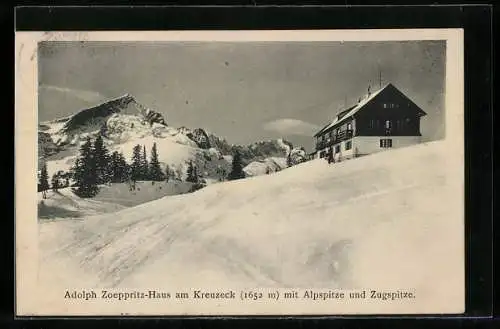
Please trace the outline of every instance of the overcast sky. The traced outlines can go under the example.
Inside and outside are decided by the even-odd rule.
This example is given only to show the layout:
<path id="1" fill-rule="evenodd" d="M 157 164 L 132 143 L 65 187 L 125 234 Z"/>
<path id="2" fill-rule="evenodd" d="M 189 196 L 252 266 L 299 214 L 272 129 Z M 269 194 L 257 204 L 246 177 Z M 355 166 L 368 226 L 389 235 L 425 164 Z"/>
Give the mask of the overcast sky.
<path id="1" fill-rule="evenodd" d="M 369 85 L 375 90 L 379 85 L 379 68 L 382 74 L 382 84 L 391 82 L 408 96 L 429 115 L 422 120 L 422 133 L 425 139 L 442 138 L 444 115 L 445 41 L 410 41 L 406 42 L 263 42 L 239 43 L 203 42 L 197 43 L 163 42 L 159 43 L 141 42 L 130 43 L 102 42 L 46 42 L 39 45 L 39 120 L 43 121 L 67 115 L 107 99 L 130 93 L 142 104 L 165 115 L 168 124 L 172 126 L 201 127 L 235 144 L 282 137 L 311 149 L 312 137 L 316 130 L 328 123 L 345 104 L 353 104 L 366 93 Z"/>

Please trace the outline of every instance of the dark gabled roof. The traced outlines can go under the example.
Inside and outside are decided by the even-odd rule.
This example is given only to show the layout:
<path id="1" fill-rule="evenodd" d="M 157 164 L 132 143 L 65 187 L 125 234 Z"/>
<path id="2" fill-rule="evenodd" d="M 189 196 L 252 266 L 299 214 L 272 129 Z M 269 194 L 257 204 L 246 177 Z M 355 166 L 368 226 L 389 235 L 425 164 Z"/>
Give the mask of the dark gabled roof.
<path id="1" fill-rule="evenodd" d="M 324 127 L 314 135 L 314 137 L 318 136 L 323 132 L 331 128 L 339 125 L 343 122 L 348 118 L 351 117 L 360 110 L 366 105 L 370 103 L 373 99 L 383 91 L 390 87 L 394 88 L 402 94 L 398 89 L 390 83 L 376 91 L 366 96 L 362 99 L 355 105 L 347 109 L 340 112 L 333 121 Z M 410 100 L 420 111 L 420 115 L 423 116 L 427 114 L 422 110 L 414 103 Z M 403 94 L 407 98 L 407 96 Z"/>

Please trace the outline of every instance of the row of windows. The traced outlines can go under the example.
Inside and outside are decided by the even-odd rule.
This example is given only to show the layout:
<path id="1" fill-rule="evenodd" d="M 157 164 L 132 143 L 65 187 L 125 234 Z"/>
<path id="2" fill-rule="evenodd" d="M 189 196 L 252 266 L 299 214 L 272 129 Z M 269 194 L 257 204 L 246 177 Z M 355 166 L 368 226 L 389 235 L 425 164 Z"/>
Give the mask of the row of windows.
<path id="1" fill-rule="evenodd" d="M 346 142 L 344 147 L 346 151 L 352 149 L 352 141 L 347 141 L 349 142 Z M 340 152 L 340 145 L 336 145 L 334 148 L 334 154 L 336 154 Z M 320 158 L 323 158 L 327 156 L 328 154 L 328 152 L 327 151 L 324 151 L 320 152 Z"/>
<path id="2" fill-rule="evenodd" d="M 392 139 L 380 139 L 380 148 L 392 148 Z M 352 141 L 349 141 L 345 143 L 345 150 L 349 150 L 352 149 Z M 336 145 L 334 149 L 334 154 L 336 154 L 340 152 L 340 145 Z M 328 153 L 326 152 L 328 151 L 323 151 L 321 152 L 320 153 L 320 158 L 326 157 Z"/>
<path id="3" fill-rule="evenodd" d="M 392 139 L 380 139 L 380 147 L 383 148 L 392 148 Z"/>
<path id="4" fill-rule="evenodd" d="M 408 118 L 404 120 L 386 120 L 383 123 L 385 129 L 392 129 L 394 122 L 396 125 L 396 129 L 398 130 L 402 130 L 405 125 L 410 123 L 412 121 Z M 380 120 L 373 120 L 373 119 L 369 121 L 369 128 L 379 128 L 380 126 Z"/>
<path id="5" fill-rule="evenodd" d="M 399 104 L 395 103 L 383 103 L 383 108 L 399 108 Z"/>
<path id="6" fill-rule="evenodd" d="M 344 148 L 346 151 L 352 149 L 352 141 L 347 141 L 345 144 Z M 334 152 L 335 154 L 340 152 L 340 145 L 336 145 L 334 149 Z"/>

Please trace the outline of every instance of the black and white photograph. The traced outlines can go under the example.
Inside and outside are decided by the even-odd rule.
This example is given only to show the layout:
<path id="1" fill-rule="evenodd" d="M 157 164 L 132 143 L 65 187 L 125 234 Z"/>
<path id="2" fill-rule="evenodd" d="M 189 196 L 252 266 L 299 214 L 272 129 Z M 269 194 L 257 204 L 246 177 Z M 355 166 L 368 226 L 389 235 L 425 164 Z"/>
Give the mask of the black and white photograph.
<path id="1" fill-rule="evenodd" d="M 463 111 L 460 53 L 450 49 L 449 35 L 460 41 L 452 29 L 413 35 L 411 30 L 383 34 L 391 38 L 376 38 L 377 31 L 360 31 L 343 37 L 342 31 L 323 31 L 322 38 L 282 38 L 283 32 L 242 41 L 235 30 L 229 38 L 185 38 L 148 38 L 148 32 L 129 33 L 136 39 L 96 33 L 38 34 L 30 49 L 18 40 L 18 62 L 30 72 L 24 75 L 16 71 L 17 90 L 24 100 L 16 110 L 33 122 L 32 145 L 18 152 L 36 152 L 22 164 L 31 169 L 23 173 L 33 191 L 26 190 L 26 207 L 36 204 L 32 220 L 17 218 L 18 243 L 26 243 L 33 252 L 24 258 L 31 286 L 39 290 L 36 298 L 24 292 L 24 309 L 28 314 L 75 315 L 300 314 L 458 313 L 464 308 L 463 201 L 462 127 Z M 19 237 L 19 226 L 30 226 L 31 238 Z"/>

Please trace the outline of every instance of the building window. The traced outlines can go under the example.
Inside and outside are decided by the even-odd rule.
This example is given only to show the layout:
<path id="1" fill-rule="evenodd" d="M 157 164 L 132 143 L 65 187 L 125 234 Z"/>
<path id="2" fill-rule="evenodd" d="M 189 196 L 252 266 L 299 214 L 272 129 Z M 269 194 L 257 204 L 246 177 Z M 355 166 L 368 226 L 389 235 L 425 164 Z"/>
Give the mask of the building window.
<path id="1" fill-rule="evenodd" d="M 336 145 L 335 148 L 335 153 L 339 153 L 340 151 L 340 145 Z"/>
<path id="2" fill-rule="evenodd" d="M 347 141 L 349 142 L 346 142 L 345 146 L 345 150 L 350 150 L 352 147 L 352 141 Z"/>
<path id="3" fill-rule="evenodd" d="M 352 130 L 352 123 L 348 123 L 347 126 L 347 130 Z"/>
<path id="4" fill-rule="evenodd" d="M 380 147 L 383 148 L 391 148 L 392 146 L 392 139 L 380 139 Z"/>
<path id="5" fill-rule="evenodd" d="M 394 108 L 399 108 L 399 104 L 391 103 L 383 103 L 383 107 L 384 109 L 389 108 L 393 109 Z"/>
<path id="6" fill-rule="evenodd" d="M 369 128 L 374 128 L 374 120 L 370 120 L 369 123 Z"/>
<path id="7" fill-rule="evenodd" d="M 386 120 L 385 123 L 385 128 L 387 129 L 391 129 L 391 126 L 392 124 L 390 120 Z"/>

